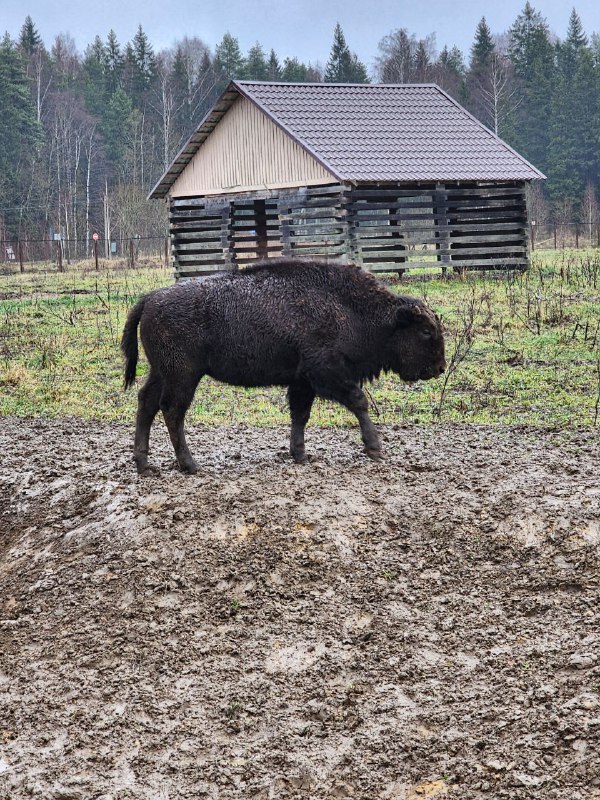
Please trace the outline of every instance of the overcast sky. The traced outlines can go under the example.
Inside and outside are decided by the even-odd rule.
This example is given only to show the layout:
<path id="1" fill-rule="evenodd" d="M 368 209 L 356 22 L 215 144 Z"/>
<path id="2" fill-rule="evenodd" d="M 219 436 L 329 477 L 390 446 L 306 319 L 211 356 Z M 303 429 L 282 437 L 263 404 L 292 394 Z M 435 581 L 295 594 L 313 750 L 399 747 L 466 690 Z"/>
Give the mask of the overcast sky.
<path id="1" fill-rule="evenodd" d="M 104 40 L 111 27 L 122 44 L 132 39 L 140 23 L 157 52 L 185 35 L 200 37 L 212 50 L 227 30 L 237 37 L 244 53 L 258 40 L 267 52 L 273 47 L 282 61 L 285 56 L 297 56 L 301 61 L 325 64 L 331 47 L 334 26 L 339 20 L 350 47 L 371 70 L 380 39 L 394 29 L 405 27 L 419 38 L 435 32 L 438 47 L 458 45 L 467 56 L 478 20 L 485 16 L 493 33 L 501 33 L 509 27 L 525 5 L 525 0 L 389 0 L 97 0 L 0 0 L 0 24 L 15 39 L 27 14 L 31 16 L 47 47 L 58 33 L 70 33 L 81 53 L 98 33 Z M 545 16 L 552 30 L 561 38 L 565 35 L 572 6 L 568 0 L 533 0 L 532 5 Z M 600 32 L 600 0 L 578 0 L 575 6 L 587 33 Z"/>

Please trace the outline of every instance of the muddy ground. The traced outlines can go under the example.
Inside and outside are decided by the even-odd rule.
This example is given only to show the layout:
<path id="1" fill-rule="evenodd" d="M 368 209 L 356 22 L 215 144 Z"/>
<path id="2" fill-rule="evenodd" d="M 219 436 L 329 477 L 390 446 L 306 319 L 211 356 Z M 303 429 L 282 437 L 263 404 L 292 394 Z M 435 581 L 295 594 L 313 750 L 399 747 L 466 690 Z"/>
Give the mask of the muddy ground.
<path id="1" fill-rule="evenodd" d="M 597 432 L 559 433 L 485 427 L 400 427 L 384 430 L 387 461 L 377 465 L 362 457 L 356 430 L 308 430 L 307 446 L 317 458 L 305 467 L 294 466 L 285 454 L 287 430 L 191 428 L 190 441 L 203 469 L 192 478 L 176 472 L 164 427 L 154 431 L 154 457 L 163 474 L 142 480 L 132 470 L 129 427 L 71 421 L 0 420 L 0 798 L 58 800 L 177 800 L 203 798 L 352 798 L 400 800 L 431 798 L 554 798 L 580 800 L 600 797 L 600 458 Z"/>

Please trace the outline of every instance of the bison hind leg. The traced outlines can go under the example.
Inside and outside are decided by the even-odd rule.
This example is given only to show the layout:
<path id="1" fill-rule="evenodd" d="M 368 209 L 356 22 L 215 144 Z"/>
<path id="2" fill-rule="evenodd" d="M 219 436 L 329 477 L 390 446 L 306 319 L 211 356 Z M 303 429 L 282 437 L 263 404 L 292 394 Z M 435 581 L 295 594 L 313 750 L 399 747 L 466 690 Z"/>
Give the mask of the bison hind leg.
<path id="1" fill-rule="evenodd" d="M 184 423 L 185 415 L 192 401 L 201 376 L 188 376 L 183 377 L 179 376 L 175 377 L 164 378 L 162 391 L 160 399 L 160 405 L 180 469 L 186 473 L 192 474 L 197 472 L 199 468 L 192 455 L 187 444 L 184 429 Z"/>
<path id="2" fill-rule="evenodd" d="M 138 404 L 134 445 L 134 459 L 139 475 L 146 476 L 155 474 L 159 471 L 148 463 L 150 428 L 159 409 L 160 398 L 162 391 L 162 380 L 158 372 L 151 369 L 150 374 L 138 394 Z"/>
<path id="3" fill-rule="evenodd" d="M 288 397 L 291 419 L 290 453 L 295 463 L 305 463 L 307 459 L 305 451 L 305 443 L 304 439 L 305 427 L 310 417 L 312 406 L 315 396 L 315 392 L 309 381 L 295 381 L 288 386 Z"/>

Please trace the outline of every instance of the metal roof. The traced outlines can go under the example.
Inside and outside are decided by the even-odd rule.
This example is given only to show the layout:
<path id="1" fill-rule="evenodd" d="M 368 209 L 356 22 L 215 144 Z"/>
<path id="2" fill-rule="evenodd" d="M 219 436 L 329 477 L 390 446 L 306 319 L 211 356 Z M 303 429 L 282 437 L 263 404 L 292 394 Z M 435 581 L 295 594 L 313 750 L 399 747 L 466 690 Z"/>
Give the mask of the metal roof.
<path id="1" fill-rule="evenodd" d="M 544 175 L 470 114 L 435 84 L 396 85 L 384 84 L 270 83 L 233 80 L 151 192 L 150 198 L 165 197 L 178 176 L 238 96 L 244 95 L 342 182 L 371 182 L 494 181 L 544 179 Z"/>

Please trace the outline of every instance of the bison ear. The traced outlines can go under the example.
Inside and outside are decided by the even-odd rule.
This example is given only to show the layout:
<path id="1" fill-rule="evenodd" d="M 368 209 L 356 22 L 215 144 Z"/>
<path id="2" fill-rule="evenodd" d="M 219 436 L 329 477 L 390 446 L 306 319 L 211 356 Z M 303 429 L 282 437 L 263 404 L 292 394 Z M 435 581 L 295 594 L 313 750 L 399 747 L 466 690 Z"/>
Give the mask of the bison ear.
<path id="1" fill-rule="evenodd" d="M 406 327 L 414 324 L 423 318 L 423 313 L 421 308 L 415 304 L 402 304 L 398 309 L 396 313 L 396 327 Z"/>

